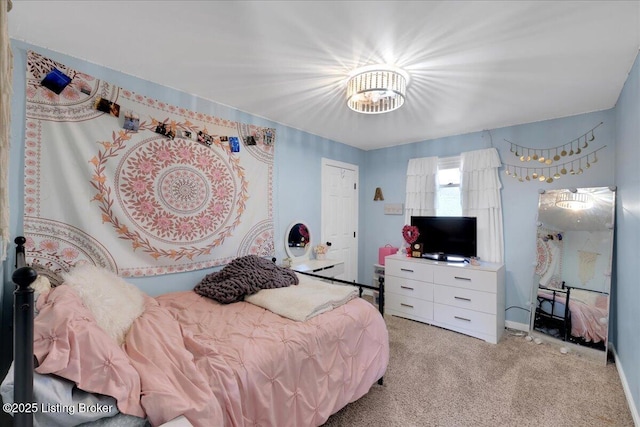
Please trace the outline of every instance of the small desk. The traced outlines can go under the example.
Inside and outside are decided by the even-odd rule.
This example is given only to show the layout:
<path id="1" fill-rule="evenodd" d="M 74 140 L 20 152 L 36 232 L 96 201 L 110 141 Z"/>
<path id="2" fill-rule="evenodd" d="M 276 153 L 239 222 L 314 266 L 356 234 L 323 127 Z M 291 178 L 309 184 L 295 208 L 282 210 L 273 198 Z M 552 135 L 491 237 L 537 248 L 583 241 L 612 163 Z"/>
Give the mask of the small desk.
<path id="1" fill-rule="evenodd" d="M 342 261 L 327 259 L 322 260 L 312 259 L 309 259 L 301 261 L 292 264 L 291 269 L 302 272 L 307 272 L 323 276 L 329 278 L 336 278 L 344 273 L 344 262 Z"/>

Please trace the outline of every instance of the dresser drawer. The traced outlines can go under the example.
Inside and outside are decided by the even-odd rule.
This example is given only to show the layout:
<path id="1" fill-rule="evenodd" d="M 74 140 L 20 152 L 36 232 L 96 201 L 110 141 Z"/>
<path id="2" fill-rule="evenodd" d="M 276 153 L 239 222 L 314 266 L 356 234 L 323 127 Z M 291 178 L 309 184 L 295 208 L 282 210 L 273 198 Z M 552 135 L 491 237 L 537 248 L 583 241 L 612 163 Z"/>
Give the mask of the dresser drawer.
<path id="1" fill-rule="evenodd" d="M 405 316 L 419 320 L 431 321 L 433 318 L 433 302 L 415 298 L 412 298 L 401 295 L 385 292 L 385 311 L 390 314 L 394 314 L 400 316 Z"/>
<path id="2" fill-rule="evenodd" d="M 484 292 L 455 287 L 439 285 L 434 285 L 434 302 L 456 307 L 497 315 L 497 299 L 495 293 Z"/>
<path id="3" fill-rule="evenodd" d="M 434 321 L 439 324 L 447 325 L 447 327 L 454 330 L 459 329 L 476 332 L 487 335 L 495 336 L 496 332 L 496 316 L 489 314 L 441 304 L 434 304 Z"/>
<path id="4" fill-rule="evenodd" d="M 497 292 L 496 277 L 496 273 L 491 271 L 476 270 L 470 267 L 447 267 L 443 266 L 434 270 L 434 283 L 438 284 L 454 286 L 469 289 L 495 293 Z"/>
<path id="5" fill-rule="evenodd" d="M 429 282 L 433 282 L 434 266 L 423 262 L 415 262 L 403 260 L 386 258 L 386 276 L 394 276 L 409 279 Z"/>
<path id="6" fill-rule="evenodd" d="M 430 301 L 433 301 L 433 291 L 434 285 L 431 283 L 423 282 L 399 277 L 387 276 L 385 283 L 385 291 L 389 293 L 393 293 L 412 298 L 417 298 Z"/>

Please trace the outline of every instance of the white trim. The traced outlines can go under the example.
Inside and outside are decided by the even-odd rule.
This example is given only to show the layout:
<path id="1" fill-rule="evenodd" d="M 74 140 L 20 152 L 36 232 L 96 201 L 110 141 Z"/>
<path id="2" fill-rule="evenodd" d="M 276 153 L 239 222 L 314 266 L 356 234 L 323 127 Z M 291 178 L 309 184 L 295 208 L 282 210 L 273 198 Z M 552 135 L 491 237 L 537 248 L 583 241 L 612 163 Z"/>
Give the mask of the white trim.
<path id="1" fill-rule="evenodd" d="M 461 182 L 462 178 L 461 169 L 461 155 L 448 157 L 438 158 L 438 168 L 436 176 L 436 206 L 435 210 L 437 216 L 444 216 L 448 215 L 455 216 L 462 216 L 462 208 L 461 199 L 462 195 L 461 190 Z M 442 191 L 450 188 L 457 189 L 457 199 L 458 201 L 457 208 L 441 201 Z M 442 184 L 441 180 L 443 171 L 449 171 L 451 170 L 457 170 L 458 174 L 458 178 L 456 183 L 447 182 Z"/>
<path id="2" fill-rule="evenodd" d="M 354 277 L 350 278 L 346 277 L 347 280 L 351 280 L 358 281 L 359 271 L 358 261 L 359 257 L 360 229 L 359 231 L 359 195 L 361 190 L 359 180 L 359 165 L 344 162 L 322 157 L 321 160 L 321 195 L 320 242 L 326 241 L 324 234 L 324 227 L 326 223 L 325 210 L 327 208 L 325 200 L 325 193 L 326 167 L 332 167 L 341 168 L 354 171 L 355 177 L 355 183 L 356 187 L 354 199 L 354 230 L 356 233 L 356 238 L 353 249 L 354 252 L 352 260 L 343 260 L 346 262 L 352 261 L 349 268 Z M 344 279 L 345 277 L 337 277 Z"/>
<path id="3" fill-rule="evenodd" d="M 565 341 L 563 339 L 557 338 L 542 332 L 535 330 L 530 330 L 529 335 L 534 339 L 538 338 L 542 342 L 549 344 L 553 349 L 562 352 L 562 348 L 566 349 L 568 353 L 572 353 L 589 360 L 602 366 L 604 366 L 608 363 L 607 354 L 605 351 Z"/>
<path id="4" fill-rule="evenodd" d="M 609 348 L 614 357 L 615 362 L 616 366 L 626 398 L 635 426 L 640 426 L 640 414 L 637 407 L 634 402 L 632 393 L 621 363 L 616 351 L 613 343 L 609 343 Z"/>
<path id="5" fill-rule="evenodd" d="M 359 166 L 354 164 L 344 162 L 323 157 L 322 159 L 321 157 L 321 162 L 322 166 L 326 165 L 340 168 L 349 169 L 353 170 L 357 172 L 359 168 Z"/>
<path id="6" fill-rule="evenodd" d="M 458 155 L 457 156 L 443 157 L 438 157 L 438 169 L 460 169 L 461 167 L 461 157 L 462 156 Z"/>
<path id="7" fill-rule="evenodd" d="M 528 332 L 529 330 L 529 324 L 525 323 L 516 322 L 507 320 L 505 320 L 505 327 L 508 328 L 516 330 Z"/>

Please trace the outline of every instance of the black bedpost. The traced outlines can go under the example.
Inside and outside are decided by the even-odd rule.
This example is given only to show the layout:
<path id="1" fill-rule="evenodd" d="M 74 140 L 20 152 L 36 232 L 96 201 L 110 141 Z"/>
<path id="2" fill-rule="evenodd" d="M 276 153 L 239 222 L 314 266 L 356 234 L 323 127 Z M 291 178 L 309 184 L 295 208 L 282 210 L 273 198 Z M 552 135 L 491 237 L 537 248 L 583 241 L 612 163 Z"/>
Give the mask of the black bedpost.
<path id="1" fill-rule="evenodd" d="M 34 368 L 33 349 L 34 326 L 33 322 L 34 312 L 34 291 L 30 285 L 37 279 L 37 272 L 26 265 L 24 249 L 25 238 L 20 236 L 15 239 L 16 247 L 16 269 L 11 277 L 16 286 L 14 293 L 14 338 L 13 342 L 14 350 L 14 401 L 21 409 L 20 403 L 24 409 L 14 413 L 14 426 L 19 427 L 33 427 L 33 415 L 31 405 L 33 401 L 33 372 Z"/>
<path id="2" fill-rule="evenodd" d="M 385 280 L 384 276 L 380 276 L 378 277 L 379 285 L 379 310 L 382 316 L 384 316 L 385 294 Z"/>
<path id="3" fill-rule="evenodd" d="M 378 278 L 379 286 L 378 290 L 379 296 L 379 310 L 380 314 L 384 317 L 385 294 L 385 286 L 384 282 L 385 280 L 384 276 L 379 276 Z M 384 377 L 381 377 L 378 381 L 378 385 L 383 385 Z"/>

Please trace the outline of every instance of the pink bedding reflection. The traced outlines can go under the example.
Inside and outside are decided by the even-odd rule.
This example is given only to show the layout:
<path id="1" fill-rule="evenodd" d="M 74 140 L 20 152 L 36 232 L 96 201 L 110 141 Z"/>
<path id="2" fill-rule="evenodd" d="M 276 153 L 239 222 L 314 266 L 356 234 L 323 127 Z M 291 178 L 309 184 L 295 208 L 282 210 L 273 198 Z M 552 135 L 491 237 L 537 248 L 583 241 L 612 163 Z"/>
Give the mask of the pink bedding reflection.
<path id="1" fill-rule="evenodd" d="M 571 289 L 569 303 L 569 308 L 571 316 L 571 335 L 575 337 L 582 337 L 585 341 L 595 343 L 602 342 L 606 343 L 608 334 L 608 305 L 609 307 L 608 295 L 579 289 Z M 556 307 L 554 314 L 562 316 L 564 312 L 564 306 L 566 302 L 566 293 L 556 291 L 555 297 Z M 544 289 L 538 289 L 538 296 L 546 299 L 552 301 L 554 297 L 554 293 L 550 290 Z"/>

